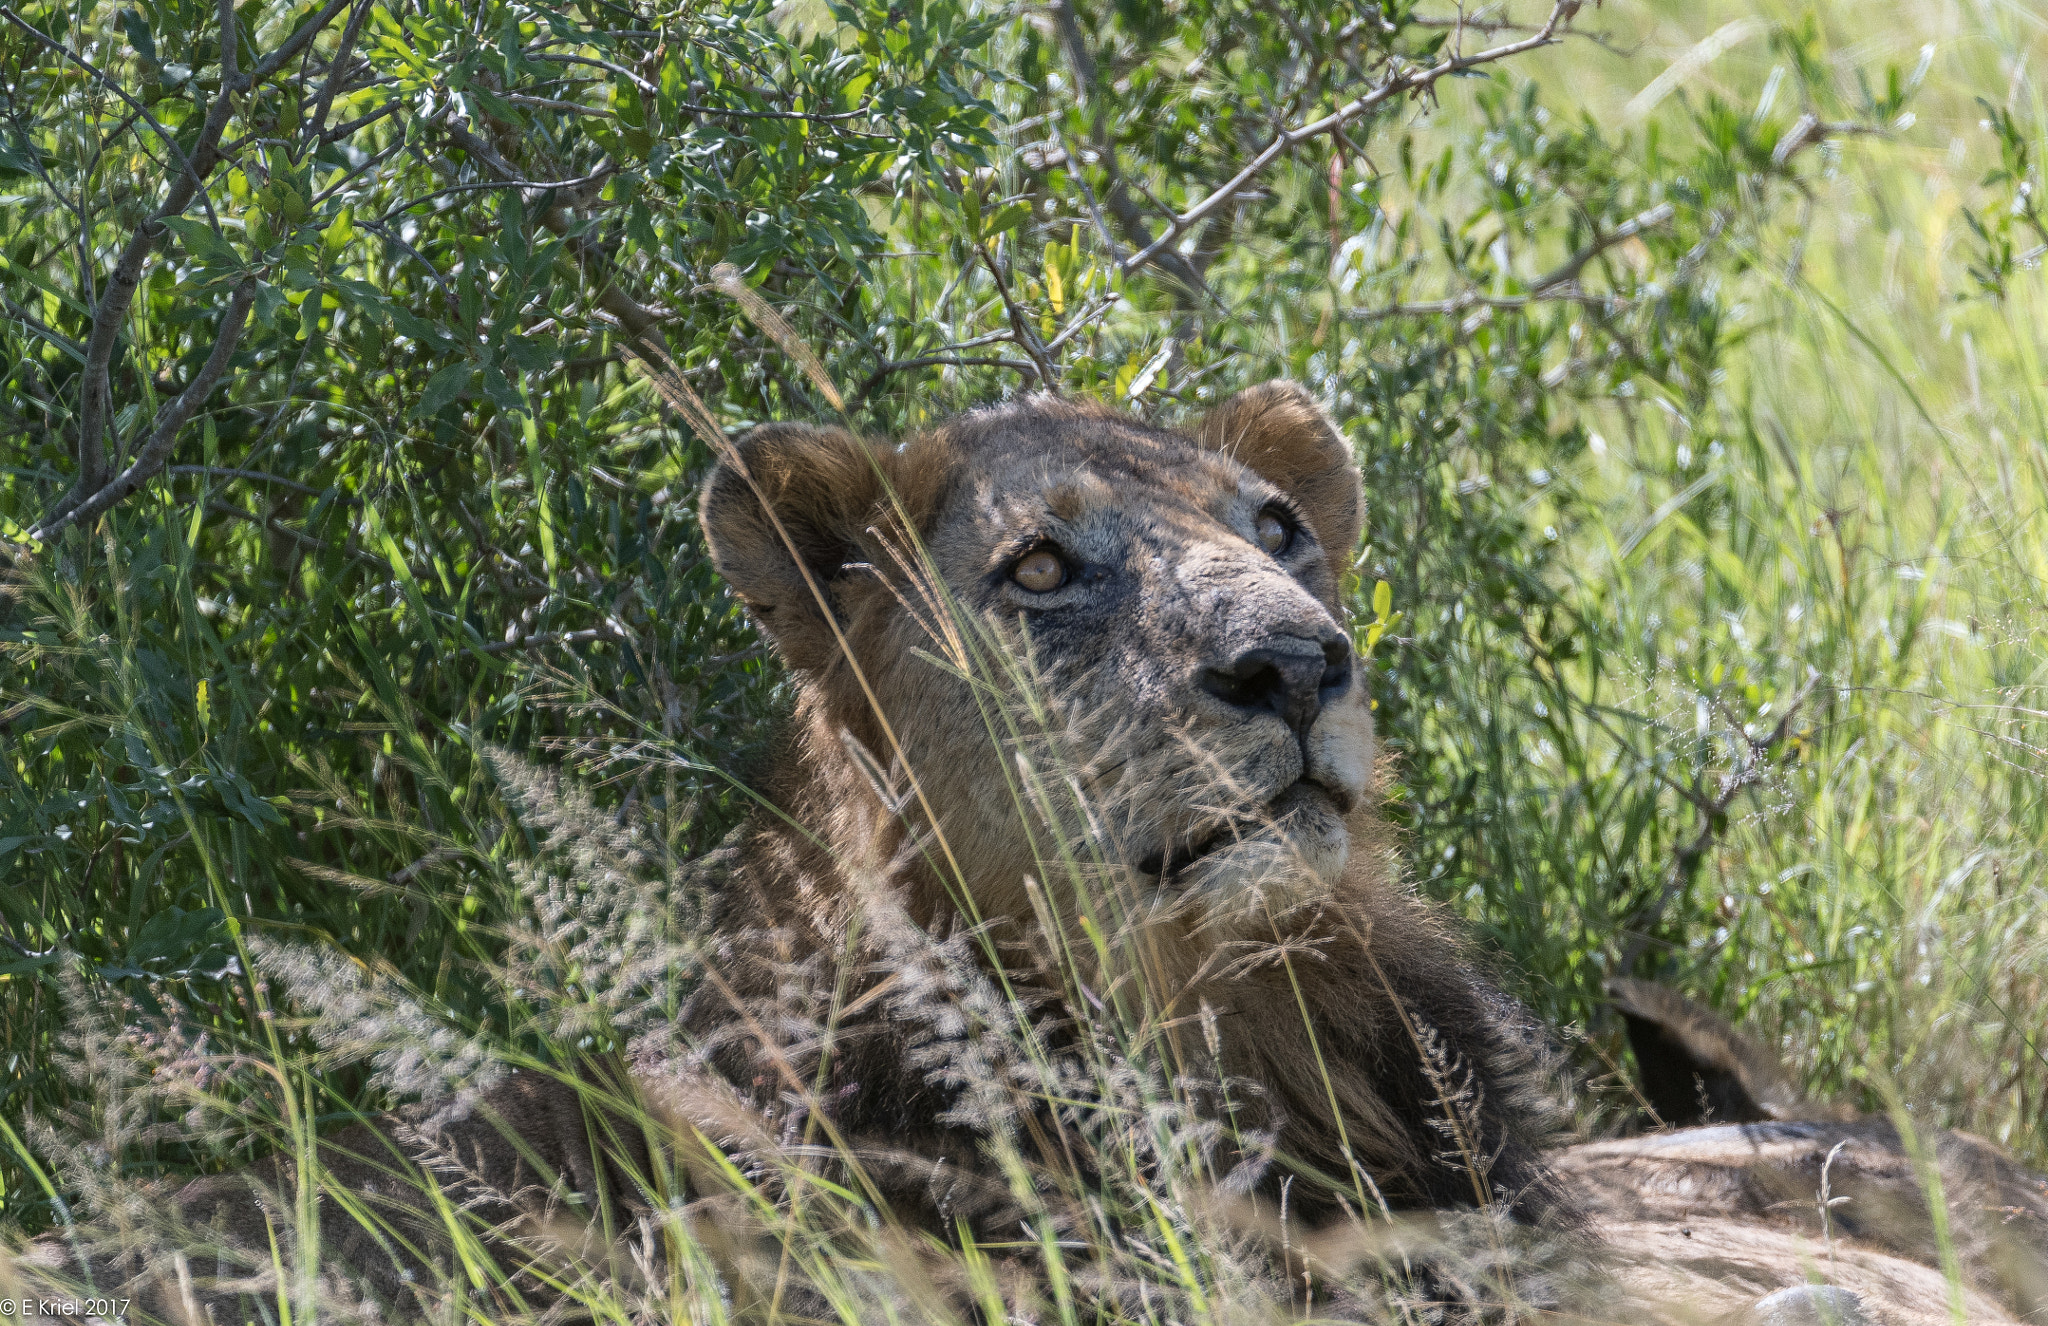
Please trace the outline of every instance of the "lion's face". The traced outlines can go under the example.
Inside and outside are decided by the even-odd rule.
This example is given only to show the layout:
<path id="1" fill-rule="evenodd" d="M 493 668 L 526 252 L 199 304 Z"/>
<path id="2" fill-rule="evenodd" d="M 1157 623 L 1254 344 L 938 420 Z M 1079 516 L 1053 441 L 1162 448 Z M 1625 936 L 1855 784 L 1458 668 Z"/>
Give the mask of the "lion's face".
<path id="1" fill-rule="evenodd" d="M 1163 897 L 1285 905 L 1335 881 L 1349 854 L 1347 819 L 1366 794 L 1374 754 L 1369 705 L 1337 607 L 1338 584 L 1360 526 L 1359 478 L 1333 429 L 1297 387 L 1272 383 L 1221 406 L 1195 438 L 1148 428 L 1120 416 L 1044 401 L 962 417 L 896 451 L 870 449 L 844 434 L 779 428 L 751 434 L 708 489 L 704 519 L 719 568 L 744 596 L 800 675 L 812 724 L 848 732 L 883 768 L 898 760 L 918 774 L 905 806 L 936 815 L 957 859 L 974 862 L 984 906 L 999 905 L 1050 846 L 1017 807 L 1016 747 L 991 735 L 991 708 L 958 673 L 931 660 L 960 654 L 921 566 L 932 568 L 954 602 L 1028 656 L 1053 713 L 1053 739 L 1076 775 L 1087 815 L 1052 815 L 1057 833 L 1087 823 L 1088 847 L 1135 871 Z M 897 510 L 916 528 L 906 539 Z"/>

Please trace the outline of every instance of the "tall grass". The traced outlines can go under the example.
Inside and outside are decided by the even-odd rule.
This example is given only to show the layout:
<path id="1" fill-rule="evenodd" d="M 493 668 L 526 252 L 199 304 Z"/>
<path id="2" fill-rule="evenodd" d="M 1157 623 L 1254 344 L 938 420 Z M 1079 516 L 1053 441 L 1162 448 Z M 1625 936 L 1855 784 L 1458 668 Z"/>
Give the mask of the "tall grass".
<path id="1" fill-rule="evenodd" d="M 1250 1195 L 1286 1157 L 1252 1085 L 1225 1076 L 1218 1013 L 1185 1008 L 1185 972 L 1158 960 L 1162 894 L 1119 862 L 1106 808 L 1071 754 L 1089 719 L 1046 691 L 1014 633 L 963 612 L 929 572 L 918 577 L 931 626 L 931 660 L 970 687 L 1006 765 L 1013 810 L 1034 833 L 1031 943 L 999 947 L 957 879 L 966 925 L 935 934 L 905 911 L 901 877 L 940 855 L 916 840 L 888 857 L 838 862 L 857 901 L 838 946 L 801 956 L 716 1021 L 761 1035 L 766 1092 L 720 1078 L 680 1005 L 731 990 L 732 962 L 700 917 L 720 883 L 718 853 L 682 860 L 643 824 L 504 749 L 482 750 L 514 830 L 534 847 L 488 873 L 508 925 L 490 937 L 489 957 L 456 963 L 501 1016 L 469 1018 L 383 964 L 364 966 L 326 945 L 266 936 L 241 947 L 270 1003 L 247 1035 L 193 1036 L 195 1007 L 166 991 L 152 1010 L 113 1004 L 73 981 L 70 1046 L 57 1060 L 90 1100 L 90 1116 L 32 1122 L 26 1140 L 94 1215 L 85 1221 L 64 1208 L 40 1258 L 72 1252 L 125 1276 L 136 1320 L 202 1321 L 209 1308 L 274 1322 L 374 1316 L 361 1286 L 400 1287 L 396 1311 L 442 1320 L 924 1321 L 1254 1322 L 1317 1315 L 1383 1322 L 1436 1321 L 1449 1303 L 1490 1321 L 1547 1320 L 1600 1287 L 1574 1234 L 1514 1226 L 1499 1209 L 1407 1217 L 1389 1210 L 1371 1173 L 1294 1175 L 1284 1187 L 1303 1208 L 1335 1199 L 1347 1218 L 1305 1222 Z M 461 1119 L 510 1068 L 570 1086 L 592 1124 L 593 1158 L 629 1132 L 655 1157 L 624 1191 L 580 1209 L 561 1173 L 542 1219 L 505 1222 L 514 1195 L 493 1188 L 414 1111 L 382 1126 L 404 1149 L 357 1141 L 371 1164 L 346 1167 L 316 1137 L 337 1121 L 362 1119 L 331 1087 L 340 1071 L 367 1066 L 376 1091 Z M 823 1065 L 856 1007 L 880 1002 L 920 1073 L 954 1095 L 951 1121 L 977 1132 L 985 1170 L 942 1180 L 958 1225 L 907 1219 L 882 1199 L 889 1169 L 929 1170 L 934 1157 L 839 1133 Z M 165 1144 L 239 1148 L 253 1138 L 293 1162 L 297 1196 L 270 1221 L 268 1248 L 227 1246 L 183 1222 L 138 1166 L 107 1172 L 102 1158 Z M 1416 1048 L 1441 1074 L 1447 1140 L 1478 1105 L 1460 1062 L 1423 1027 Z M 869 761 L 877 780 L 872 841 L 888 844 L 908 772 Z M 368 1178 L 411 1185 L 429 1216 L 424 1232 L 365 1195 Z M 1248 939 L 1218 954 L 1248 968 L 1301 957 Z"/>
<path id="2" fill-rule="evenodd" d="M 1486 789 L 1479 831 L 1418 816 L 1418 868 L 1451 849 L 1484 857 L 1438 883 L 1518 955 L 1564 946 L 1535 970 L 1607 969 L 1631 956 L 1775 1039 L 1812 1089 L 1883 1108 L 1873 1082 L 1892 1078 L 1923 1117 L 1990 1135 L 2038 1163 L 2048 1160 L 2048 1049 L 2040 1016 L 2048 968 L 2042 871 L 2048 808 L 2043 591 L 2048 550 L 2048 288 L 2036 267 L 1990 298 L 1972 273 L 1985 248 L 1967 217 L 2014 206 L 2010 185 L 1982 179 L 2001 164 L 1989 108 L 2009 109 L 2038 154 L 2048 135 L 2040 77 L 2048 26 L 2025 6 L 1920 3 L 1884 8 L 1714 5 L 1603 14 L 1625 56 L 1576 49 L 1545 54 L 1536 82 L 1551 96 L 1617 128 L 1630 124 L 1630 101 L 1664 69 L 1690 69 L 1650 118 L 1719 97 L 1747 115 L 1790 115 L 1798 53 L 1779 33 L 1813 29 L 1833 56 L 1816 77 L 1848 100 L 1857 69 L 1926 67 L 1910 113 L 1886 138 L 1845 142 L 1809 198 L 1745 241 L 1751 264 L 1728 277 L 1725 376 L 1691 397 L 1619 398 L 1587 409 L 1588 444 L 1557 479 L 1577 504 L 1559 528 L 1568 610 L 1597 625 L 1580 657 L 1519 667 L 1510 652 L 1474 647 L 1444 677 L 1470 727 L 1433 729 Z M 1674 891 L 1652 934 L 1628 935 L 1645 917 L 1616 909 L 1630 882 Z M 1754 779 L 1711 824 L 1696 803 L 1719 801 L 1731 775 Z M 1742 38 L 1702 63 L 1699 43 L 1736 22 Z M 1679 879 L 1672 858 L 1697 840 L 1697 872 Z M 1457 135 L 1461 108 L 1450 102 L 1429 132 Z M 1781 741 L 1757 751 L 1795 700 L 1801 703 Z M 1662 824 L 1644 823 L 1648 790 L 1661 787 Z M 1630 852 L 1638 835 L 1663 838 L 1657 857 Z M 1570 1017 L 1553 987 L 1530 993 Z"/>

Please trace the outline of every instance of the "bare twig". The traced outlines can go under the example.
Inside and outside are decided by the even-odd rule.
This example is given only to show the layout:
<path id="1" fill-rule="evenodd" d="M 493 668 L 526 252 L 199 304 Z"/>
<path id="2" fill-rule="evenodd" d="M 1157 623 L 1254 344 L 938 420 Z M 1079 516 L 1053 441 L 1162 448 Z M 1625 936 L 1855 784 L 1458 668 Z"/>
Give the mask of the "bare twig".
<path id="1" fill-rule="evenodd" d="M 458 301 L 457 296 L 435 265 L 411 245 L 379 223 L 368 221 L 356 221 L 356 226 L 379 237 L 411 257 L 427 270 L 430 277 L 441 292 L 451 309 L 456 308 Z"/>
<path id="2" fill-rule="evenodd" d="M 255 297 L 256 282 L 246 278 L 234 291 L 215 344 L 205 363 L 180 395 L 161 410 L 150 433 L 126 469 L 57 518 L 43 522 L 31 535 L 44 542 L 69 525 L 93 519 L 136 491 L 163 468 L 175 444 L 179 430 L 220 381 L 239 342 Z"/>
<path id="3" fill-rule="evenodd" d="M 759 328 L 771 337 L 791 359 L 795 360 L 836 410 L 844 414 L 846 407 L 840 392 L 816 354 L 771 304 L 745 283 L 738 268 L 729 263 L 720 262 L 711 269 L 711 286 L 733 300 Z"/>
<path id="4" fill-rule="evenodd" d="M 676 102 L 679 109 L 713 117 L 771 119 L 832 123 L 872 117 L 873 112 L 866 109 L 848 112 L 832 113 L 791 112 L 721 108 L 686 102 Z M 882 135 L 860 135 L 870 137 L 878 137 Z"/>
<path id="5" fill-rule="evenodd" d="M 1012 326 L 1015 341 L 1030 359 L 1041 387 L 1050 393 L 1057 390 L 1051 367 L 1044 350 L 1036 335 L 1013 300 L 998 265 L 986 244 L 977 244 L 977 251 L 983 263 L 991 275 Z"/>
<path id="6" fill-rule="evenodd" d="M 1045 344 L 1045 350 L 1052 352 L 1086 329 L 1122 300 L 1117 291 L 1109 291 L 1076 312 L 1068 323 Z"/>
<path id="7" fill-rule="evenodd" d="M 192 476 L 225 479 L 237 479 L 280 486 L 313 496 L 322 496 L 326 491 L 289 478 L 261 471 L 238 468 L 202 465 L 172 465 L 166 467 L 164 472 L 173 476 Z M 345 504 L 353 504 L 357 500 L 337 490 L 336 499 Z"/>
<path id="8" fill-rule="evenodd" d="M 62 527 L 81 504 L 106 487 L 108 466 L 102 439 L 105 424 L 112 358 L 120 329 L 141 279 L 146 259 L 164 233 L 163 219 L 181 214 L 196 195 L 204 199 L 203 181 L 219 159 L 217 147 L 235 104 L 224 81 L 221 93 L 213 100 L 189 158 L 179 153 L 185 168 L 172 179 L 161 208 L 137 229 L 120 253 L 95 309 L 81 376 L 77 451 L 79 472 L 71 490 L 38 524 L 46 532 Z M 26 23 L 10 7 L 0 6 L 0 14 L 54 49 L 65 49 Z M 222 50 L 232 52 L 236 42 L 233 8 L 223 3 L 226 27 L 221 36 Z"/>
<path id="9" fill-rule="evenodd" d="M 527 58 L 559 63 L 578 64 L 598 68 L 630 81 L 643 92 L 658 95 L 660 90 L 655 84 L 631 70 L 618 64 L 593 57 L 563 53 L 543 52 L 528 53 Z"/>
<path id="10" fill-rule="evenodd" d="M 239 39 L 232 0 L 217 0 L 218 28 L 220 35 L 219 59 L 221 68 L 221 86 L 224 91 L 238 89 L 240 85 L 238 49 Z"/>
<path id="11" fill-rule="evenodd" d="M 1486 296 L 1471 292 L 1439 300 L 1399 303 L 1366 309 L 1343 309 L 1342 315 L 1355 321 L 1373 322 L 1397 317 L 1454 315 L 1477 309 L 1520 310 L 1544 303 L 1575 303 L 1596 306 L 1627 305 L 1627 297 L 1606 293 L 1586 292 L 1574 286 L 1515 296 Z"/>
<path id="12" fill-rule="evenodd" d="M 309 204 L 309 209 L 315 209 L 351 185 L 365 173 L 376 168 L 407 147 L 407 143 L 402 138 L 383 151 L 367 158 L 363 163 L 316 195 Z"/>
<path id="13" fill-rule="evenodd" d="M 1128 240 L 1151 261 L 1155 256 L 1160 267 L 1197 299 L 1210 294 L 1202 273 L 1179 252 L 1163 248 L 1178 232 L 1169 227 L 1168 236 L 1155 242 L 1144 210 L 1132 196 L 1127 182 L 1118 167 L 1114 144 L 1109 140 L 1106 107 L 1096 106 L 1090 133 L 1098 164 L 1107 177 L 1104 201 Z M 1098 70 L 1070 0 L 1055 0 L 1050 9 L 1063 50 L 1083 105 L 1096 100 Z M 1117 260 L 1125 273 L 1142 264 L 1128 256 Z M 1081 163 L 1068 152 L 1075 179 L 1081 179 Z M 1094 212 L 1094 195 L 1083 180 L 1082 187 Z M 1108 257 L 1117 258 L 1117 246 L 1111 243 Z M 1102 228 L 1099 214 L 1095 217 L 1098 229 Z"/>
<path id="14" fill-rule="evenodd" d="M 502 94 L 503 99 L 514 104 L 578 114 L 584 114 L 615 119 L 617 113 L 608 108 L 598 107 L 570 101 L 527 94 L 506 92 Z M 601 80 L 583 80 L 602 86 Z"/>
<path id="15" fill-rule="evenodd" d="M 334 546 L 327 541 L 271 515 L 256 513 L 224 499 L 206 502 L 206 513 L 243 521 L 290 539 L 309 549 L 323 552 Z M 391 567 L 389 558 L 366 551 L 351 536 L 342 544 L 341 553 L 371 571 L 389 574 Z M 414 565 L 411 569 L 415 579 L 425 581 L 432 579 L 433 569 Z"/>
<path id="16" fill-rule="evenodd" d="M 360 29 L 373 7 L 372 0 L 358 0 L 344 27 L 312 114 L 306 121 L 308 133 L 315 141 L 323 141 L 326 119 L 351 56 Z"/>
<path id="17" fill-rule="evenodd" d="M 351 0 L 329 0 L 328 4 L 294 31 L 274 52 L 260 60 L 244 84 L 244 88 L 260 84 L 265 81 L 293 58 L 349 4 Z"/>
<path id="18" fill-rule="evenodd" d="M 490 642 L 480 646 L 468 647 L 472 653 L 495 654 L 522 649 L 534 649 L 558 645 L 568 645 L 626 639 L 617 629 L 608 626 L 577 631 L 542 633 L 499 642 Z"/>
<path id="19" fill-rule="evenodd" d="M 1471 291 L 1441 300 L 1395 304 L 1368 309 L 1345 309 L 1345 317 L 1368 322 L 1403 316 L 1454 315 L 1475 308 L 1510 310 L 1545 302 L 1572 302 L 1596 305 L 1624 303 L 1626 297 L 1612 293 L 1588 293 L 1577 286 L 1576 279 L 1587 264 L 1602 253 L 1651 228 L 1665 224 L 1676 214 L 1672 204 L 1662 203 L 1635 216 L 1572 255 L 1551 272 L 1537 279 L 1526 294 L 1514 296 L 1487 296 Z"/>
<path id="20" fill-rule="evenodd" d="M 604 314 L 617 323 L 626 336 L 624 349 L 646 366 L 661 395 L 708 441 L 724 438 L 716 422 L 683 378 L 660 326 L 663 314 L 638 302 L 618 283 L 606 252 L 588 236 L 577 232 L 568 209 L 558 202 L 541 212 L 538 221 L 564 240 L 566 248 L 598 289 L 598 303 Z M 502 179 L 516 182 L 522 172 L 460 119 L 451 119 L 446 128 L 451 137 L 466 153 Z"/>
<path id="21" fill-rule="evenodd" d="M 585 188 L 607 180 L 619 170 L 615 165 L 606 161 L 592 174 L 574 179 L 557 181 L 534 181 L 515 178 L 465 182 L 447 186 L 405 201 L 392 207 L 379 221 L 386 224 L 411 209 L 443 197 L 470 192 L 513 188 L 533 192 L 564 191 Z M 393 152 L 404 144 L 394 145 Z"/>
<path id="22" fill-rule="evenodd" d="M 83 346 L 46 325 L 12 300 L 0 296 L 0 307 L 10 317 L 26 326 L 30 331 L 58 346 L 73 357 L 83 359 L 85 351 Z"/>
<path id="23" fill-rule="evenodd" d="M 1427 90 L 1444 77 L 1522 54 L 1552 44 L 1559 39 L 1559 30 L 1580 8 L 1579 0 L 1557 0 L 1544 24 L 1524 39 L 1497 45 L 1468 56 L 1455 55 L 1431 66 L 1392 73 L 1378 86 L 1320 119 L 1278 133 L 1235 176 L 1186 211 L 1174 217 L 1163 234 L 1121 264 L 1125 275 L 1155 260 L 1189 230 L 1235 198 L 1277 159 L 1303 142 L 1341 128 L 1397 96 Z"/>
<path id="24" fill-rule="evenodd" d="M 1636 215 L 1576 253 L 1553 271 L 1538 279 L 1532 289 L 1536 291 L 1547 290 L 1575 280 L 1586 264 L 1609 249 L 1645 231 L 1667 223 L 1675 214 L 1674 206 L 1666 201 Z"/>
<path id="25" fill-rule="evenodd" d="M 375 122 L 405 109 L 406 102 L 394 100 L 386 103 L 377 109 L 328 130 L 321 135 L 321 142 L 333 142 L 349 136 Z"/>
<path id="26" fill-rule="evenodd" d="M 1779 140 L 1772 152 L 1773 165 L 1783 166 L 1790 157 L 1806 147 L 1836 138 L 1852 136 L 1889 136 L 1889 131 L 1885 126 L 1847 122 L 1826 122 L 1810 112 L 1802 115 Z"/>
<path id="27" fill-rule="evenodd" d="M 148 110 L 145 106 L 119 85 L 117 81 L 75 51 L 31 25 L 10 6 L 0 6 L 0 13 L 33 39 L 54 53 L 76 64 L 97 82 L 129 106 L 164 142 L 181 169 L 196 187 L 203 173 L 180 147 L 175 138 Z M 233 40 L 224 36 L 223 51 L 230 49 Z M 232 23 L 232 12 L 227 13 L 228 22 Z M 213 218 L 217 229 L 219 220 Z"/>
<path id="28" fill-rule="evenodd" d="M 1079 186 L 1095 229 L 1103 244 L 1107 256 L 1120 263 L 1125 255 L 1108 229 L 1093 190 L 1080 167 L 1081 163 L 1077 155 L 1066 141 L 1064 134 L 1055 123 L 1053 130 L 1068 164 L 1073 179 Z"/>
<path id="29" fill-rule="evenodd" d="M 1537 25 L 1515 21 L 1483 19 L 1466 16 L 1410 16 L 1404 21 L 1410 26 L 1428 29 L 1461 29 L 1466 32 L 1488 35 L 1506 32 L 1532 32 L 1537 30 Z M 1633 56 L 1638 48 L 1621 46 L 1607 33 L 1574 29 L 1570 35 L 1618 55 Z"/>

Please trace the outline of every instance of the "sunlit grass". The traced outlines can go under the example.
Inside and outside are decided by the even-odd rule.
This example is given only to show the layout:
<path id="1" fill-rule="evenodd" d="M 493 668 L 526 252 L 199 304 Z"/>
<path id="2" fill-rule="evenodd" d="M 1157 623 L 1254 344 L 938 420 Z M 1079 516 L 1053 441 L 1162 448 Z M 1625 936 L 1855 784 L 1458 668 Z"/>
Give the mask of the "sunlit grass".
<path id="1" fill-rule="evenodd" d="M 1617 401 L 1590 421 L 1598 436 L 1570 477 L 1599 514 L 1567 532 L 1572 601 L 1611 630 L 1599 681 L 1582 667 L 1571 684 L 1581 696 L 1664 724 L 1635 751 L 1661 746 L 1680 781 L 1705 771 L 1710 795 L 1730 764 L 1731 716 L 1760 736 L 1811 678 L 1814 687 L 1757 789 L 1738 796 L 1687 897 L 1688 943 L 1659 964 L 1665 974 L 1779 1040 L 1811 1089 L 1883 1106 L 1865 1073 L 1895 1081 L 1921 1117 L 1989 1134 L 2038 1162 L 2048 1158 L 2048 1056 L 2037 1013 L 2048 993 L 2048 941 L 2041 876 L 2048 821 L 2043 589 L 2048 569 L 2048 276 L 2022 271 L 2002 301 L 1985 296 L 1969 271 L 1981 248 L 1963 213 L 2002 207 L 2011 194 L 1980 182 L 2000 161 L 1981 100 L 2010 110 L 2039 150 L 2048 138 L 2040 71 L 2048 54 L 2048 22 L 2024 5 L 1928 4 L 1885 6 L 1712 5 L 1605 9 L 1597 17 L 1626 57 L 1578 43 L 1532 63 L 1548 105 L 1583 109 L 1615 130 L 1631 124 L 1630 102 L 1666 69 L 1686 70 L 1648 117 L 1676 118 L 1714 94 L 1753 114 L 1770 88 L 1782 119 L 1800 110 L 1775 28 L 1818 19 L 1841 100 L 1853 103 L 1856 73 L 1928 66 L 1905 122 L 1886 138 L 1848 140 L 1810 197 L 1751 240 L 1751 269 L 1727 279 L 1740 339 L 1705 410 L 1689 400 Z M 1615 714 L 1579 716 L 1584 748 L 1507 750 L 1491 764 L 1535 801 L 1598 783 L 1622 749 L 1607 739 Z M 1596 878 L 1581 895 L 1531 899 L 1565 929 L 1601 906 Z M 1462 107 L 1450 98 L 1426 132 L 1456 136 Z M 1618 831 L 1610 822 L 1580 826 L 1579 841 Z"/>

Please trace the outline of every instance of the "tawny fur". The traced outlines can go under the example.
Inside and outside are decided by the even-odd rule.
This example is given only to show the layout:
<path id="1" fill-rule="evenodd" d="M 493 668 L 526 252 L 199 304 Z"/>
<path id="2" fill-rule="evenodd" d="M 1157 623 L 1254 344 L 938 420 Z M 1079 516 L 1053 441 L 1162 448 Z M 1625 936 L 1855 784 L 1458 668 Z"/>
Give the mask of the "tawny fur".
<path id="1" fill-rule="evenodd" d="M 1240 394 L 1183 435 L 1093 407 L 1042 399 L 959 418 L 895 447 L 828 429 L 773 424 L 741 438 L 708 484 L 702 516 L 714 559 L 792 671 L 798 701 L 762 791 L 769 805 L 678 884 L 707 894 L 719 950 L 676 1027 L 637 1041 L 625 1090 L 720 1148 L 657 1165 L 642 1131 L 564 1083 L 521 1072 L 471 1101 L 429 1103 L 326 1138 L 317 1222 L 325 1263 L 407 1316 L 452 1263 L 440 1238 L 442 1196 L 492 1229 L 485 1253 L 606 1267 L 661 1172 L 701 1195 L 725 1157 L 767 1180 L 790 1143 L 823 1131 L 856 1160 L 896 1219 L 934 1232 L 1015 1230 L 1010 1188 L 989 1162 L 994 1135 L 1020 1149 L 1053 1208 L 1090 1188 L 1090 1083 L 1078 1073 L 1057 1107 L 1028 1089 L 1000 1101 L 958 1069 L 978 1016 L 1024 1020 L 1057 1060 L 1104 1032 L 1103 994 L 1127 997 L 1168 1072 L 1237 1124 L 1212 1160 L 1218 1181 L 1262 1228 L 1289 1198 L 1297 1252 L 1333 1265 L 1364 1226 L 1316 1223 L 1362 1203 L 1428 1210 L 1486 1204 L 1556 1230 L 1589 1218 L 1633 1293 L 1602 1308 L 1612 1320 L 1703 1321 L 1826 1266 L 1887 1320 L 1931 1320 L 1948 1309 L 1918 1173 L 1889 1124 L 1772 1122 L 1588 1145 L 1545 1164 L 1540 1036 L 1468 961 L 1450 924 L 1400 884 L 1375 810 L 1370 705 L 1349 658 L 1339 592 L 1365 509 L 1349 450 L 1301 388 L 1277 382 Z M 291 1265 L 297 1228 L 294 1165 L 281 1159 L 188 1185 L 145 1210 L 106 1211 L 91 1270 L 176 1321 L 237 1290 L 272 1293 L 273 1239 Z M 1941 1133 L 1932 1149 L 1951 1196 L 1971 1316 L 2040 1311 L 2048 1185 L 1967 1138 Z M 1759 1048 L 1693 1004 L 1628 986 L 1629 1008 L 1677 1045 L 1674 1100 L 1716 1081 L 1781 1118 L 1804 1108 Z M 1293 692 L 1246 704 L 1232 668 L 1263 650 L 1324 668 L 1312 704 Z M 1048 596 L 1020 592 L 1007 569 L 1034 539 L 1062 549 L 1074 574 Z M 1074 917 L 1081 887 L 1118 903 L 1102 958 Z M 1832 1151 L 1831 1191 L 1852 1197 L 1820 1230 L 1816 1186 Z M 1268 551 L 1256 521 L 1281 510 L 1300 537 Z M 46 1240 L 30 1260 L 77 1270 L 72 1245 Z M 370 1237 L 338 1192 L 386 1226 Z M 702 1240 L 738 1237 L 721 1220 L 703 1219 Z"/>

